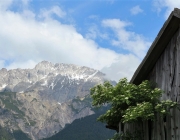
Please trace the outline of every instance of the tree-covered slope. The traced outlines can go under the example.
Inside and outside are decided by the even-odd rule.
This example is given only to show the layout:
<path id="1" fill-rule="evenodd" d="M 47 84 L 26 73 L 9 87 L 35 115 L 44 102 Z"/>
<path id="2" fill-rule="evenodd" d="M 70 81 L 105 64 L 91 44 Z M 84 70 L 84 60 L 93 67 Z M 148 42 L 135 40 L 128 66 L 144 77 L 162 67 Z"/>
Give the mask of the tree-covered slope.
<path id="1" fill-rule="evenodd" d="M 49 138 L 43 139 L 44 140 L 106 140 L 109 138 L 113 137 L 115 131 L 105 128 L 105 124 L 96 121 L 97 117 L 105 111 L 105 109 L 96 111 L 96 114 L 91 115 L 80 119 L 75 120 L 73 123 L 66 125 L 66 127 L 61 131 L 55 135 Z"/>
<path id="2" fill-rule="evenodd" d="M 12 140 L 13 138 L 12 134 L 9 132 L 7 132 L 9 131 L 4 128 L 0 126 L 0 140 Z"/>
<path id="3" fill-rule="evenodd" d="M 19 130 L 17 130 L 13 132 L 11 132 L 5 128 L 4 128 L 0 126 L 0 140 L 31 140 L 26 134 Z"/>

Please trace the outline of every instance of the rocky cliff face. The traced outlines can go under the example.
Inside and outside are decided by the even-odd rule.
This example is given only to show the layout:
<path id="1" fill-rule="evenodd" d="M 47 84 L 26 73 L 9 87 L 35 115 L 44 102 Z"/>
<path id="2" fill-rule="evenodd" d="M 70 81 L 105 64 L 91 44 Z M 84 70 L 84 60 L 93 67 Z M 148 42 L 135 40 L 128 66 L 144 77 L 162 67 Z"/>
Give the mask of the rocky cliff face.
<path id="1" fill-rule="evenodd" d="M 34 69 L 14 69 L 8 71 L 4 68 L 0 70 L 0 115 L 0 126 L 6 127 L 12 131 L 20 129 L 31 137 L 31 139 L 36 140 L 44 138 L 49 137 L 62 130 L 67 123 L 70 123 L 76 119 L 90 115 L 94 113 L 91 109 L 90 99 L 89 92 L 90 88 L 97 84 L 101 83 L 105 81 L 104 74 L 99 71 L 85 67 L 81 67 L 73 65 L 67 64 L 54 64 L 44 61 L 36 65 Z"/>

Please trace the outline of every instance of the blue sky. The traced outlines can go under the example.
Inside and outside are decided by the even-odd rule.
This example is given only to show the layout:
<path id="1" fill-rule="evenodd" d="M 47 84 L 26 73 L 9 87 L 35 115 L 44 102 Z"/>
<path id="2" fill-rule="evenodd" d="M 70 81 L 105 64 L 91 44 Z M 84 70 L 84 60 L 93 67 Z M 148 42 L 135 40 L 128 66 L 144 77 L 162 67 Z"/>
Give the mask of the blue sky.
<path id="1" fill-rule="evenodd" d="M 107 74 L 108 77 L 117 81 L 121 78 L 126 77 L 130 79 L 145 55 L 148 49 L 158 33 L 170 13 L 175 7 L 180 8 L 180 1 L 174 0 L 0 0 L 0 47 L 1 51 L 0 60 L 0 68 L 14 69 L 17 68 L 33 68 L 38 63 L 45 60 L 55 63 L 63 63 L 74 64 L 82 66 L 87 66 L 101 71 Z"/>

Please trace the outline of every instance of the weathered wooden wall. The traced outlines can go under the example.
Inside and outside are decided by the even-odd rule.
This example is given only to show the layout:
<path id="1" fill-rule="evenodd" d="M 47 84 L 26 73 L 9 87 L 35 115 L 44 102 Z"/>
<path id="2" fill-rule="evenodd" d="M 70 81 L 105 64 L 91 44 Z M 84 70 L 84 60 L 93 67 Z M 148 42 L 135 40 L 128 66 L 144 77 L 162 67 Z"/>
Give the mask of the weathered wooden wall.
<path id="1" fill-rule="evenodd" d="M 176 102 L 180 103 L 180 30 L 178 30 L 174 36 L 172 38 L 168 45 L 159 59 L 156 63 L 153 69 L 149 75 L 148 78 L 150 80 L 157 83 L 157 86 L 163 90 L 164 92 L 162 99 L 167 100 L 165 99 L 170 99 L 173 101 L 178 101 Z"/>
<path id="2" fill-rule="evenodd" d="M 171 100 L 180 103 L 180 28 L 172 38 L 165 50 L 156 63 L 154 67 L 147 78 L 148 79 L 153 82 L 157 83 L 157 87 L 161 88 L 164 92 L 164 93 L 161 99 L 164 100 L 170 99 Z M 166 117 L 166 121 L 161 119 L 163 118 L 157 117 L 157 122 L 154 123 L 151 131 L 152 133 L 152 139 L 157 140 L 180 140 L 180 111 L 177 109 L 171 109 L 171 114 Z"/>
<path id="3" fill-rule="evenodd" d="M 180 110 L 176 109 L 171 109 L 170 112 L 169 116 L 168 114 L 164 119 L 157 114 L 156 119 L 156 121 L 152 122 L 145 121 L 141 123 L 135 124 L 125 124 L 124 128 L 124 132 L 132 132 L 132 133 L 137 130 L 139 130 L 143 132 L 143 134 L 144 140 L 180 140 Z"/>
<path id="4" fill-rule="evenodd" d="M 179 105 L 180 103 L 180 28 L 174 35 L 168 45 L 165 49 L 156 63 L 154 67 L 147 77 L 146 79 L 147 79 L 156 83 L 157 83 L 157 87 L 163 89 L 164 93 L 161 99 L 164 100 L 170 99 L 170 100 L 178 102 Z M 146 122 L 143 122 L 142 126 L 140 126 L 145 132 L 144 140 L 180 140 L 180 111 L 177 109 L 171 109 L 170 114 L 164 119 L 163 119 L 157 115 L 156 117 L 156 121 L 150 124 Z M 132 130 L 133 131 L 136 127 L 137 126 L 125 124 L 124 131 L 128 130 Z"/>

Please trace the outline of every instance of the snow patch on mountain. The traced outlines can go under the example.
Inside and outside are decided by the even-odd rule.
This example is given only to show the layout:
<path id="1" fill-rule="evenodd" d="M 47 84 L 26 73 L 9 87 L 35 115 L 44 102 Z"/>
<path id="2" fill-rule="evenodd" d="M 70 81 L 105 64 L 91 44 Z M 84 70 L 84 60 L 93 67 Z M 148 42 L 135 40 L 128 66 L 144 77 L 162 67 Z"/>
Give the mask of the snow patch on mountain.
<path id="1" fill-rule="evenodd" d="M 34 69 L 18 69 L 8 70 L 4 68 L 0 70 L 0 91 L 9 91 L 16 92 L 16 97 L 12 98 L 14 100 L 19 100 L 11 103 L 18 103 L 17 107 L 22 111 L 26 118 L 17 119 L 17 123 L 11 126 L 12 127 L 18 126 L 22 131 L 29 134 L 29 136 L 35 140 L 45 138 L 53 135 L 55 131 L 60 131 L 67 123 L 71 123 L 73 120 L 90 115 L 94 113 L 91 109 L 90 101 L 85 100 L 86 96 L 90 94 L 90 88 L 98 84 L 102 83 L 106 80 L 104 74 L 97 70 L 82 66 L 78 66 L 71 64 L 56 63 L 56 64 L 46 61 L 42 61 L 36 65 Z M 16 114 L 13 117 L 13 115 L 9 118 L 0 116 L 0 123 L 4 124 L 10 121 L 11 117 L 13 122 L 17 118 L 13 118 Z M 2 108 L 5 105 L 0 101 Z M 1 119 L 4 118 L 5 120 Z"/>
<path id="2" fill-rule="evenodd" d="M 8 84 L 3 84 L 0 88 L 0 90 L 3 90 L 7 85 Z"/>

